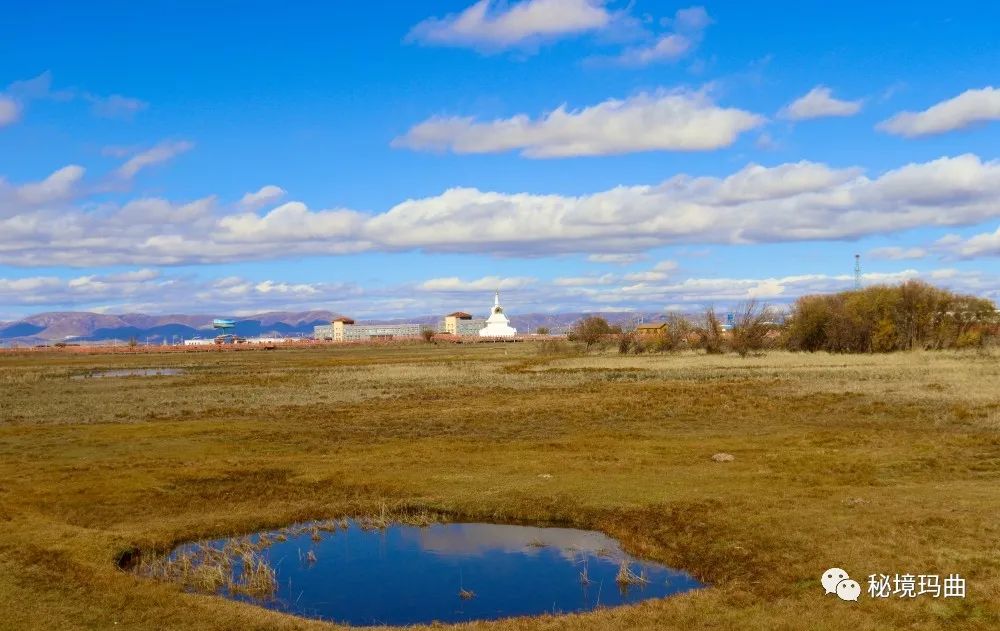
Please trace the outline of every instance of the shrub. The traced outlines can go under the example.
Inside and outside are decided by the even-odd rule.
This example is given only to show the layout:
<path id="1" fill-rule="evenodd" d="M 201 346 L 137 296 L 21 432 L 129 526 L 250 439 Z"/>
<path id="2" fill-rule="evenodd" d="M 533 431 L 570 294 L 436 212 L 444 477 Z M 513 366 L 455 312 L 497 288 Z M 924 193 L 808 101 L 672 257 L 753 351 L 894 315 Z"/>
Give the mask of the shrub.
<path id="1" fill-rule="evenodd" d="M 981 344 L 982 332 L 995 325 L 997 318 L 995 307 L 991 301 L 971 296 L 958 294 L 918 281 L 908 281 L 897 286 L 877 286 L 834 294 L 805 296 L 797 300 L 793 306 L 787 328 L 786 343 L 790 350 L 845 352 L 886 352 L 916 348 L 956 348 Z"/>
<path id="2" fill-rule="evenodd" d="M 667 324 L 666 331 L 660 335 L 654 340 L 653 345 L 654 350 L 662 352 L 672 352 L 681 350 L 688 347 L 689 343 L 689 339 L 693 330 L 691 323 L 682 315 L 676 313 L 672 313 L 667 315 Z"/>
<path id="3" fill-rule="evenodd" d="M 724 352 L 724 345 L 723 334 L 721 324 L 713 308 L 711 307 L 706 310 L 703 323 L 695 329 L 698 339 L 698 347 L 704 350 L 708 354 L 719 354 Z"/>
<path id="4" fill-rule="evenodd" d="M 756 300 L 750 300 L 737 308 L 737 315 L 731 333 L 731 348 L 743 358 L 752 353 L 759 353 L 765 348 L 767 341 L 767 334 L 770 329 L 768 322 L 769 318 L 768 308 L 758 304 Z"/>
<path id="5" fill-rule="evenodd" d="M 536 328 L 536 334 L 541 335 L 549 335 L 551 330 L 547 327 L 544 326 L 540 326 Z"/>
<path id="6" fill-rule="evenodd" d="M 623 333 L 618 336 L 618 350 L 620 354 L 627 354 L 637 342 L 636 335 L 634 332 L 626 332 L 628 333 Z"/>
<path id="7" fill-rule="evenodd" d="M 578 341 L 584 343 L 588 350 L 605 336 L 615 332 L 603 317 L 595 316 L 587 316 L 576 322 L 572 327 L 567 337 L 570 341 Z"/>

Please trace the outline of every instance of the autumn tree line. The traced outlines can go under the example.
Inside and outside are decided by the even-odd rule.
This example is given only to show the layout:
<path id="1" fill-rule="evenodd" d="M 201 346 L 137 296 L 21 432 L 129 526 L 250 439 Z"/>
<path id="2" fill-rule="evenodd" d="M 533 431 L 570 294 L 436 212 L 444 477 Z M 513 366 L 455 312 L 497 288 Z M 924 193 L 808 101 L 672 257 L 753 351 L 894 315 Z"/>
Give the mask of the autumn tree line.
<path id="1" fill-rule="evenodd" d="M 1000 334 L 1000 319 L 995 304 L 987 299 L 960 294 L 912 279 L 899 285 L 882 285 L 832 294 L 810 295 L 798 298 L 786 315 L 752 300 L 737 307 L 731 327 L 725 327 L 712 307 L 696 319 L 674 314 L 667 316 L 666 327 L 655 335 L 640 335 L 631 325 L 613 326 L 600 316 L 588 316 L 575 323 L 568 334 L 568 339 L 583 344 L 587 349 L 614 344 L 620 353 L 667 352 L 698 348 L 710 354 L 732 352 L 745 356 L 775 349 L 845 353 L 879 353 L 916 349 L 953 349 L 982 347 L 996 340 Z"/>

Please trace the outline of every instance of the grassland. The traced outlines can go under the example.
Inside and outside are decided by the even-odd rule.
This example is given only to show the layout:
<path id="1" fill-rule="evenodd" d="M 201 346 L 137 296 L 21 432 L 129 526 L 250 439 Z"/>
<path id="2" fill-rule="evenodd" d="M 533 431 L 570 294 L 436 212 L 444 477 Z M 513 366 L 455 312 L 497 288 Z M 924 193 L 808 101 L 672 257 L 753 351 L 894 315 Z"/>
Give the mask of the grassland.
<path id="1" fill-rule="evenodd" d="M 164 550 L 174 543 L 374 510 L 378 507 L 435 511 L 466 519 L 555 523 L 605 530 L 631 551 L 690 571 L 712 588 L 644 605 L 574 616 L 533 618 L 467 625 L 477 629 L 994 629 L 1000 626 L 1000 364 L 997 354 L 948 352 L 850 356 L 774 353 L 758 358 L 703 356 L 538 355 L 532 345 L 416 346 L 187 354 L 81 355 L 50 353 L 0 356 L 0 629 L 331 629 L 330 625 L 286 616 L 122 572 L 114 563 L 124 549 Z M 961 573 L 968 581 L 967 599 L 863 599 L 851 604 L 823 594 L 818 577 L 828 566 L 841 566 L 864 585 L 868 573 Z M 70 379 L 91 370 L 178 366 L 185 374 L 155 378 Z M 732 453 L 735 462 L 712 462 L 716 452 Z"/>

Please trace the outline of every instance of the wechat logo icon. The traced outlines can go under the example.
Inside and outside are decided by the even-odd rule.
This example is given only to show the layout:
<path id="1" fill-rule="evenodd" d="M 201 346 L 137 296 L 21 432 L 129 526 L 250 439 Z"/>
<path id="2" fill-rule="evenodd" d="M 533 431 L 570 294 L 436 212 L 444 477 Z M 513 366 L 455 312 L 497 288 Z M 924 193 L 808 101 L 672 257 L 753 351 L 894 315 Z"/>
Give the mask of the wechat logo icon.
<path id="1" fill-rule="evenodd" d="M 851 579 L 845 570 L 838 568 L 830 568 L 821 576 L 821 583 L 825 590 L 825 594 L 835 594 L 841 599 L 847 601 L 857 601 L 860 595 L 861 591 L 860 585 L 855 581 Z"/>

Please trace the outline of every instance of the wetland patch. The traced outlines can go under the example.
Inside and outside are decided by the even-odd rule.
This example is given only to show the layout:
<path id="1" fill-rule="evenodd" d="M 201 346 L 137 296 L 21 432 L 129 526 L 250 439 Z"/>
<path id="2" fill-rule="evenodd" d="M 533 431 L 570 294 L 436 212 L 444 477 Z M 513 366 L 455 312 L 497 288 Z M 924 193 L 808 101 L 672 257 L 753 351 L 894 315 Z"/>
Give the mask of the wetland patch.
<path id="1" fill-rule="evenodd" d="M 393 524 L 377 527 L 353 519 L 309 523 L 243 537 L 185 544 L 157 562 L 140 564 L 139 572 L 179 581 L 194 590 L 213 593 L 291 614 L 360 626 L 387 624 L 396 625 L 497 619 L 518 616 L 581 612 L 665 597 L 704 586 L 689 574 L 628 556 L 615 540 L 597 531 L 478 523 L 435 523 L 424 526 Z"/>

